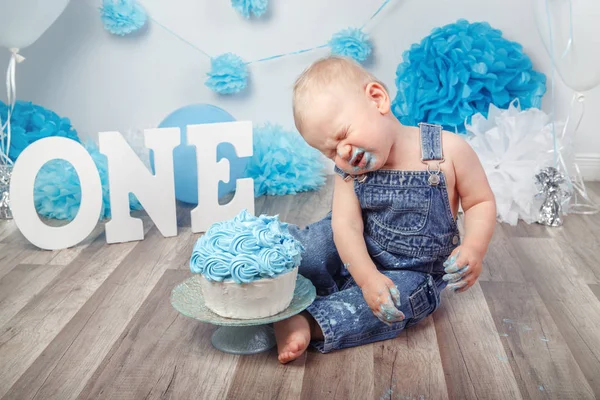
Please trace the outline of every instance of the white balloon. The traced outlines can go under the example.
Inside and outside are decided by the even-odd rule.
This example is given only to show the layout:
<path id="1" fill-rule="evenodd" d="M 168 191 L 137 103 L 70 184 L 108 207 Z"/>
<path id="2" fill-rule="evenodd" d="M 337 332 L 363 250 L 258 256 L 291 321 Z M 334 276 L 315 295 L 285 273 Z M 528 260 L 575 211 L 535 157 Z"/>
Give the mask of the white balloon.
<path id="1" fill-rule="evenodd" d="M 555 68 L 566 85 L 577 92 L 584 92 L 594 88 L 600 84 L 600 70 L 599 66 L 600 58 L 600 5 L 600 0 L 533 0 L 536 22 L 541 37 L 547 50 L 554 62 Z M 569 46 L 569 39 L 573 40 Z"/>
<path id="2" fill-rule="evenodd" d="M 0 0 L 0 45 L 9 48 L 25 48 L 37 41 L 41 36 L 58 18 L 62 13 L 68 4 L 70 0 Z"/>

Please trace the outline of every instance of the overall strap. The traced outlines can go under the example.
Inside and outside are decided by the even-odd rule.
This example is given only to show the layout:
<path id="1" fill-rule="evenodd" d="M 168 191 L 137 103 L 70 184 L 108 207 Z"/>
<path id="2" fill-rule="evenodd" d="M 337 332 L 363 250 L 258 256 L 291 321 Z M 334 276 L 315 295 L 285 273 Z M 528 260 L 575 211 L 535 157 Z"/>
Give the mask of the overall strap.
<path id="1" fill-rule="evenodd" d="M 345 180 L 350 176 L 349 174 L 345 172 L 336 165 L 334 165 L 334 172 L 340 176 Z"/>
<path id="2" fill-rule="evenodd" d="M 354 176 L 349 174 L 345 172 L 336 165 L 335 167 L 334 165 L 334 172 L 340 176 L 346 181 L 349 181 L 353 179 L 359 182 L 359 183 L 363 183 L 366 179 L 367 175 L 365 174 L 357 176 Z"/>
<path id="3" fill-rule="evenodd" d="M 444 161 L 442 143 L 442 127 L 443 126 L 423 123 L 419 124 L 420 129 L 422 161 L 424 162 L 433 160 Z"/>
<path id="4" fill-rule="evenodd" d="M 440 164 L 444 162 L 442 139 L 442 126 L 424 123 L 420 123 L 421 153 L 422 162 L 427 165 L 427 170 L 429 174 L 428 183 L 432 186 L 438 186 L 441 180 L 440 177 L 441 168 Z M 435 163 L 435 170 L 432 170 L 429 161 L 438 161 Z"/>

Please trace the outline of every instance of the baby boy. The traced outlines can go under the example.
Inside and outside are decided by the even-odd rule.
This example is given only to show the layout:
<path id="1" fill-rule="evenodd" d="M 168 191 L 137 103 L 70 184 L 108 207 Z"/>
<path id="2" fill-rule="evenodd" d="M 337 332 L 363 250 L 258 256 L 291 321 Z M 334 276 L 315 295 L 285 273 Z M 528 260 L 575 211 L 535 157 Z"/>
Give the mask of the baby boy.
<path id="1" fill-rule="evenodd" d="M 312 281 L 319 295 L 306 312 L 275 324 L 280 363 L 286 363 L 301 356 L 311 343 L 322 353 L 396 337 L 403 330 L 417 323 L 435 311 L 440 306 L 440 292 L 446 288 L 458 292 L 467 291 L 478 279 L 496 221 L 495 200 L 478 157 L 467 143 L 457 135 L 442 130 L 440 126 L 422 123 L 417 127 L 403 126 L 392 113 L 390 97 L 384 85 L 358 64 L 342 57 L 329 57 L 315 63 L 302 73 L 294 86 L 293 107 L 296 126 L 306 142 L 334 161 L 336 174 L 332 210 L 325 218 L 303 229 L 290 225 L 290 230 L 305 248 L 299 272 Z M 456 221 L 459 203 L 464 211 L 464 238 L 461 242 Z"/>

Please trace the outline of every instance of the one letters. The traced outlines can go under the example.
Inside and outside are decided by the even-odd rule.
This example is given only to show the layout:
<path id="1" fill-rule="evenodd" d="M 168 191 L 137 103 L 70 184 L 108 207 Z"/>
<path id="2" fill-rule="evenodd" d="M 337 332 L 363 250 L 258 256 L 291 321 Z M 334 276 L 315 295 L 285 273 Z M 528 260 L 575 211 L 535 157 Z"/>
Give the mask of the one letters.
<path id="1" fill-rule="evenodd" d="M 33 244 L 41 249 L 56 250 L 75 246 L 86 238 L 93 230 L 98 222 L 102 206 L 102 189 L 100 177 L 93 160 L 84 147 L 75 141 L 59 137 L 51 137 L 39 140 L 26 147 L 14 164 L 10 188 L 11 208 L 16 225 L 25 237 Z M 180 128 L 157 128 L 144 130 L 145 146 L 153 150 L 155 174 L 150 173 L 119 132 L 99 132 L 100 151 L 107 156 L 108 162 L 111 214 L 111 219 L 105 226 L 107 243 L 113 243 L 142 240 L 144 236 L 142 221 L 130 215 L 129 194 L 133 192 L 163 236 L 177 236 L 176 205 L 173 166 L 173 149 L 180 144 Z M 249 178 L 237 180 L 235 197 L 228 203 L 220 206 L 218 196 L 218 182 L 222 180 L 228 183 L 230 174 L 229 162 L 226 158 L 216 162 L 217 147 L 220 143 L 227 142 L 233 145 L 239 158 L 252 156 L 252 124 L 248 121 L 193 125 L 187 126 L 187 144 L 195 146 L 197 158 L 199 204 L 191 211 L 192 232 L 204 232 L 214 223 L 234 216 L 245 208 L 250 213 L 254 213 L 253 179 Z M 55 159 L 62 159 L 72 164 L 78 175 L 82 194 L 79 212 L 72 222 L 60 227 L 47 226 L 38 216 L 33 197 L 35 178 L 44 164 Z"/>

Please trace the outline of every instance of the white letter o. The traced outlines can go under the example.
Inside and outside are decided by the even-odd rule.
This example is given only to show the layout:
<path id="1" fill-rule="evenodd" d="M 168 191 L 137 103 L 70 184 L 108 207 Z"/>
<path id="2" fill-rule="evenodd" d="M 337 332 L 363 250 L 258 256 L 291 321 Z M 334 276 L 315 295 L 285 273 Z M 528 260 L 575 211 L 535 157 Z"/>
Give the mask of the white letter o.
<path id="1" fill-rule="evenodd" d="M 100 177 L 93 159 L 82 145 L 73 140 L 60 137 L 49 137 L 37 141 L 26 147 L 15 162 L 11 178 L 10 195 L 11 208 L 14 220 L 21 233 L 33 244 L 41 249 L 54 250 L 68 248 L 76 245 L 86 238 L 93 230 L 98 222 L 102 205 L 102 189 Z M 34 185 L 37 174 L 44 164 L 55 159 L 62 159 L 72 164 L 78 175 L 81 189 L 81 203 L 76 217 L 67 225 L 59 227 L 51 227 L 42 222 L 37 213 L 34 201 Z"/>

